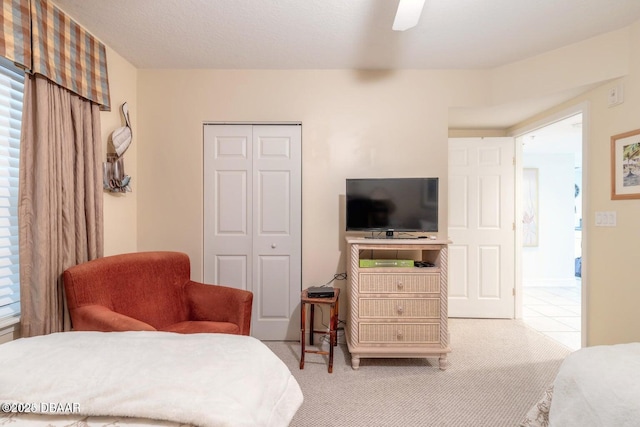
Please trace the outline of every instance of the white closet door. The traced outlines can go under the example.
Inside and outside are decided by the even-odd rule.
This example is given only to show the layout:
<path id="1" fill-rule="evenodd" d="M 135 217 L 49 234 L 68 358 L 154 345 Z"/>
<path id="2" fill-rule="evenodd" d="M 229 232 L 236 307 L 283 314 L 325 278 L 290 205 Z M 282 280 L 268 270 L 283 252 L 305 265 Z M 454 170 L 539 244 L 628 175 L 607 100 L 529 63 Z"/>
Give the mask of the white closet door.
<path id="1" fill-rule="evenodd" d="M 220 125 L 204 125 L 204 283 L 215 283 L 247 290 L 252 290 L 249 281 L 252 246 L 251 213 L 253 207 L 252 192 L 252 126 Z"/>
<path id="2" fill-rule="evenodd" d="M 287 126 L 264 125 L 253 127 L 253 200 L 254 204 L 253 219 L 254 238 L 253 243 L 253 291 L 255 295 L 254 306 L 254 335 L 263 339 L 271 340 L 288 339 L 299 339 L 300 324 L 291 318 L 300 301 L 301 283 L 301 145 L 300 126 Z"/>
<path id="3" fill-rule="evenodd" d="M 294 125 L 204 125 L 204 281 L 248 290 L 254 293 L 251 335 L 264 340 L 293 340 L 299 337 L 298 307 L 301 288 L 301 126 Z"/>

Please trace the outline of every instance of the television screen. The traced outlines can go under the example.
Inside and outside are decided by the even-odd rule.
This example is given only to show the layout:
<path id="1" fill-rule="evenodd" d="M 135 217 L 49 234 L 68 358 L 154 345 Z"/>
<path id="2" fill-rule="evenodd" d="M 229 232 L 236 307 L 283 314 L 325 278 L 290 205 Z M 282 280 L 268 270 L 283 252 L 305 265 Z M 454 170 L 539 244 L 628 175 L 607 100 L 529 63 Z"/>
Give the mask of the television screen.
<path id="1" fill-rule="evenodd" d="M 438 178 L 371 178 L 369 179 L 346 179 L 346 231 L 403 231 L 438 232 Z"/>

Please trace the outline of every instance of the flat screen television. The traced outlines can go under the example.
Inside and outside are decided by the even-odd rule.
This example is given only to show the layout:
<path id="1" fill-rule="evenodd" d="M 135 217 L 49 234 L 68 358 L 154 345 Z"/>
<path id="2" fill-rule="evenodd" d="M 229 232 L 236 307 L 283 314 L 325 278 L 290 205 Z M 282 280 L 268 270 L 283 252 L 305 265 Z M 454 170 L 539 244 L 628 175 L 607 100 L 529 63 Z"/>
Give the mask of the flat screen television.
<path id="1" fill-rule="evenodd" d="M 346 231 L 380 231 L 391 232 L 395 231 L 410 232 L 438 232 L 438 187 L 439 181 L 437 177 L 430 178 L 380 178 L 346 179 Z"/>

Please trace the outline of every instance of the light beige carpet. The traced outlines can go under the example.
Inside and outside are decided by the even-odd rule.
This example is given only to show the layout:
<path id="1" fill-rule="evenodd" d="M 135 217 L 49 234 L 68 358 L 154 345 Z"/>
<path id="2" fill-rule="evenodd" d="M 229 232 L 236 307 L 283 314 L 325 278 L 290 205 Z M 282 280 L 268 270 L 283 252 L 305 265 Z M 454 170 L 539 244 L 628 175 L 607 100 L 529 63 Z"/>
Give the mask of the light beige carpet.
<path id="1" fill-rule="evenodd" d="M 265 342 L 287 365 L 301 386 L 305 400 L 290 426 L 458 426 L 481 427 L 516 426 L 552 382 L 561 362 L 569 353 L 568 349 L 516 320 L 450 319 L 451 352 L 449 356 L 449 367 L 445 372 L 438 369 L 437 359 L 362 359 L 359 371 L 352 370 L 347 345 L 341 344 L 335 349 L 333 374 L 327 372 L 328 356 L 306 354 L 304 371 L 299 369 L 300 347 L 298 342 Z M 328 344 L 323 341 L 322 348 L 328 348 Z M 341 333 L 338 341 L 345 342 Z"/>

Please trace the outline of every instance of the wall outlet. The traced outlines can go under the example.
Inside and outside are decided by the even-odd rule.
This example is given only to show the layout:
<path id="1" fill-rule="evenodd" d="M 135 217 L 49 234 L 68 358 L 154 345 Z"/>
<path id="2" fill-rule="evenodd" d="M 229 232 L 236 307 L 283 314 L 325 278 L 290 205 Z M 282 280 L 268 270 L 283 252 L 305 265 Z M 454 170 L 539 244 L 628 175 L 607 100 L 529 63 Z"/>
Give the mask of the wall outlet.
<path id="1" fill-rule="evenodd" d="M 618 83 L 616 86 L 612 87 L 608 90 L 607 97 L 607 101 L 608 107 L 616 106 L 624 102 L 623 91 L 623 87 L 622 83 Z"/>

